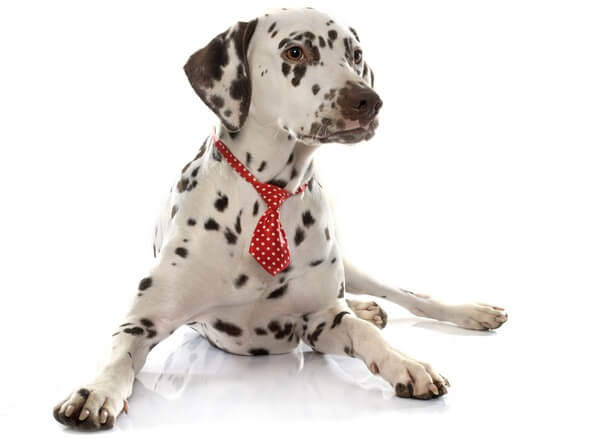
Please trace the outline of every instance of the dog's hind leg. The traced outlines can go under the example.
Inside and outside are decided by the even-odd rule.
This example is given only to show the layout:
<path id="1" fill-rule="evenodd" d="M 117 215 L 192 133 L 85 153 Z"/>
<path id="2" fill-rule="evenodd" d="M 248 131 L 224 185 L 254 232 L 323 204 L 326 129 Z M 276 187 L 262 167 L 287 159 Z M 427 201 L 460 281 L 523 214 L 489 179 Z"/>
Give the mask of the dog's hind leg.
<path id="1" fill-rule="evenodd" d="M 344 260 L 344 267 L 346 283 L 346 292 L 353 294 L 366 294 L 386 299 L 404 307 L 415 315 L 453 323 L 460 327 L 477 330 L 497 329 L 507 320 L 507 314 L 502 308 L 482 303 L 460 304 L 446 304 L 427 295 L 415 293 L 410 291 L 385 285 L 373 279 L 359 270 L 346 260 Z"/>
<path id="2" fill-rule="evenodd" d="M 370 323 L 356 317 L 351 313 L 342 299 L 325 311 L 305 315 L 305 323 L 303 327 L 303 341 L 316 351 L 323 353 L 346 355 L 359 358 L 364 362 L 372 373 L 380 376 L 393 386 L 397 396 L 402 397 L 424 399 L 436 398 L 447 392 L 448 381 L 436 372 L 426 363 L 417 361 L 399 352 L 386 343 L 379 330 Z"/>

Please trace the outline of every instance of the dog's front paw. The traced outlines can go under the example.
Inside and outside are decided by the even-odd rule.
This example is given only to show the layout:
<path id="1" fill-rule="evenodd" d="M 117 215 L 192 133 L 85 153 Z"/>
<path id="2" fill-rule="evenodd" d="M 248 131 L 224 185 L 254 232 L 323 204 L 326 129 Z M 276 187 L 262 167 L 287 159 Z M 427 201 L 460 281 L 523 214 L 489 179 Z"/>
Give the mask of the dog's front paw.
<path id="1" fill-rule="evenodd" d="M 460 327 L 473 330 L 489 330 L 498 328 L 508 320 L 508 316 L 506 312 L 503 308 L 482 303 L 469 304 L 453 306 L 452 314 L 453 314 L 452 322 Z"/>
<path id="2" fill-rule="evenodd" d="M 445 395 L 448 391 L 447 389 L 450 385 L 447 379 L 435 371 L 429 364 L 412 359 L 394 350 L 390 350 L 389 355 L 378 364 L 372 361 L 368 368 L 375 374 L 379 374 L 393 386 L 397 396 L 404 398 L 414 398 L 424 400 L 435 398 Z"/>
<path id="3" fill-rule="evenodd" d="M 378 304 L 373 301 L 368 302 L 364 302 L 356 300 L 351 300 L 347 299 L 346 301 L 348 305 L 352 310 L 356 316 L 373 324 L 381 329 L 385 327 L 387 323 L 387 314 Z"/>
<path id="4" fill-rule="evenodd" d="M 83 430 L 101 430 L 113 428 L 117 416 L 123 411 L 127 412 L 127 401 L 113 396 L 106 390 L 94 385 L 90 385 L 82 388 L 75 391 L 65 400 L 57 405 L 54 409 L 53 413 L 56 420 L 62 424 Z"/>

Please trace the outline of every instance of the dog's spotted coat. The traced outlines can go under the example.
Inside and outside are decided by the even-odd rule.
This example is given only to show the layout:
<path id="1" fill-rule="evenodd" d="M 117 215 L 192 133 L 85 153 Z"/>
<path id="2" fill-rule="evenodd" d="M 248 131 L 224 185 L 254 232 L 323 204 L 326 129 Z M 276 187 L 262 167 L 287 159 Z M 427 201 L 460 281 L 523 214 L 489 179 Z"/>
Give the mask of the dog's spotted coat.
<path id="1" fill-rule="evenodd" d="M 487 305 L 450 306 L 423 295 L 383 285 L 361 273 L 342 257 L 330 209 L 312 162 L 318 146 L 328 142 L 355 143 L 373 137 L 381 101 L 373 89 L 374 73 L 363 59 L 358 33 L 313 9 L 277 11 L 248 22 L 240 22 L 213 39 L 208 45 L 191 56 L 184 69 L 194 90 L 221 120 L 216 134 L 258 179 L 294 192 L 301 184 L 308 184 L 304 194 L 287 199 L 279 213 L 290 244 L 291 264 L 274 277 L 263 270 L 248 252 L 252 231 L 266 207 L 252 186 L 236 173 L 213 145 L 210 135 L 177 178 L 156 228 L 153 249 L 157 264 L 140 280 L 131 309 L 113 336 L 112 357 L 95 380 L 77 389 L 56 407 L 53 414 L 59 422 L 81 429 L 110 428 L 127 405 L 134 379 L 150 350 L 183 324 L 194 328 L 214 346 L 226 352 L 251 356 L 292 352 L 301 340 L 318 352 L 359 357 L 371 371 L 391 383 L 398 396 L 426 399 L 446 394 L 448 381 L 425 363 L 416 361 L 390 347 L 377 330 L 386 325 L 386 315 L 377 304 L 344 299 L 346 293 L 374 295 L 398 303 L 417 315 L 448 321 L 472 329 L 494 329 L 507 320 L 502 309 Z"/>

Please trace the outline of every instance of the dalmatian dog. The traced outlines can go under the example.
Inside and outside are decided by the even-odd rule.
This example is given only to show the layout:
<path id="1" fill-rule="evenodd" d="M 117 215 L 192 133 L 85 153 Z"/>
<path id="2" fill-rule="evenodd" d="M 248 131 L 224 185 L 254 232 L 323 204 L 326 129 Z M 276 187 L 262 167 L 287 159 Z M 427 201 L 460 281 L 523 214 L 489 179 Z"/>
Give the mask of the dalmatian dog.
<path id="1" fill-rule="evenodd" d="M 296 10 L 279 10 L 248 22 L 238 22 L 192 55 L 183 67 L 192 87 L 204 103 L 218 116 L 219 123 L 175 181 L 155 231 L 154 245 L 155 265 L 141 279 L 126 317 L 113 334 L 112 356 L 94 380 L 78 388 L 53 409 L 56 420 L 73 428 L 89 430 L 112 428 L 119 414 L 127 410 L 134 380 L 150 351 L 179 327 L 188 324 L 216 348 L 236 355 L 266 355 L 292 352 L 301 341 L 317 352 L 360 358 L 372 373 L 386 379 L 399 397 L 430 399 L 447 394 L 448 381 L 428 364 L 412 358 L 386 343 L 379 330 L 386 325 L 386 315 L 377 304 L 346 299 L 346 294 L 368 294 L 400 304 L 414 314 L 475 330 L 497 329 L 508 319 L 504 309 L 486 304 L 449 305 L 428 296 L 386 285 L 364 274 L 343 257 L 336 237 L 334 219 L 312 160 L 320 146 L 333 142 L 351 144 L 372 138 L 378 125 L 377 115 L 383 103 L 373 88 L 374 72 L 365 61 L 357 32 L 312 9 Z M 257 225 L 270 209 L 263 188 L 286 197 L 276 210 L 281 228 L 277 237 L 283 253 L 271 254 L 279 260 L 273 270 L 259 244 L 269 240 Z"/>

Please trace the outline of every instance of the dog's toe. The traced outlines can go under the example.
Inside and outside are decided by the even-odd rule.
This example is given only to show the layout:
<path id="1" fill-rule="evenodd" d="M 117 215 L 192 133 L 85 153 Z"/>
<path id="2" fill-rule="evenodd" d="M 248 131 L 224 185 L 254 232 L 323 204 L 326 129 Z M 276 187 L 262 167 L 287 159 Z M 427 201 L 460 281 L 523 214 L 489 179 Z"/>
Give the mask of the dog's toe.
<path id="1" fill-rule="evenodd" d="M 54 418 L 60 423 L 81 430 L 103 430 L 112 428 L 119 413 L 118 407 L 121 403 L 125 407 L 124 401 L 119 402 L 117 398 L 113 397 L 106 392 L 98 389 L 89 389 L 84 387 L 77 390 L 72 393 L 69 398 L 58 404 L 53 410 Z"/>
<path id="2" fill-rule="evenodd" d="M 365 302 L 354 300 L 349 300 L 345 300 L 351 309 L 352 309 L 356 316 L 366 321 L 370 322 L 381 329 L 386 326 L 388 317 L 386 312 L 376 303 L 373 301 L 369 302 Z"/>

